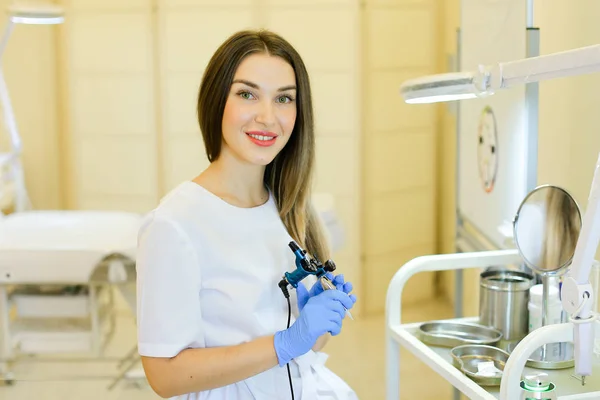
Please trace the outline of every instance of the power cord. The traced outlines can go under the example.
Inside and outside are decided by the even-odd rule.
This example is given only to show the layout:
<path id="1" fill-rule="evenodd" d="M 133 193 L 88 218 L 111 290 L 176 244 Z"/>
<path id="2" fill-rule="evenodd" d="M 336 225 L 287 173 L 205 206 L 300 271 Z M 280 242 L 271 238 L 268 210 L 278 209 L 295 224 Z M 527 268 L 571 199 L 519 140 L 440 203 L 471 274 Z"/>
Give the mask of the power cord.
<path id="1" fill-rule="evenodd" d="M 281 289 L 284 295 L 287 300 L 288 306 L 288 313 L 287 326 L 286 330 L 290 328 L 291 316 L 291 305 L 290 296 L 287 287 L 287 281 L 283 280 L 278 284 Z M 290 388 L 291 396 L 292 400 L 295 400 L 290 368 L 289 363 L 286 365 L 287 369 Z"/>

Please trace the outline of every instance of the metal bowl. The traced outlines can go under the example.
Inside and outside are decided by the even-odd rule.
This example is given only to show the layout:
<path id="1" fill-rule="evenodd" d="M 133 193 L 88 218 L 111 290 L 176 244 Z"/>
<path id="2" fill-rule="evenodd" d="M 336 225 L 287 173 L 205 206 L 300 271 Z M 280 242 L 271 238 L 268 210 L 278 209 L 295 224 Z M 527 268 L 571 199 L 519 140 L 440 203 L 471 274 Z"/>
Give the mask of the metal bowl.
<path id="1" fill-rule="evenodd" d="M 496 347 L 484 345 L 464 345 L 456 347 L 451 350 L 451 354 L 454 366 L 462 371 L 468 377 L 481 386 L 500 386 L 504 368 L 509 357 L 508 353 Z M 480 370 L 480 365 L 485 362 L 493 364 L 493 371 Z"/>
<path id="2" fill-rule="evenodd" d="M 496 345 L 502 338 L 502 333 L 496 329 L 472 323 L 446 322 L 428 322 L 419 326 L 419 337 L 421 341 L 433 346 L 452 347 L 469 344 L 486 345 Z"/>

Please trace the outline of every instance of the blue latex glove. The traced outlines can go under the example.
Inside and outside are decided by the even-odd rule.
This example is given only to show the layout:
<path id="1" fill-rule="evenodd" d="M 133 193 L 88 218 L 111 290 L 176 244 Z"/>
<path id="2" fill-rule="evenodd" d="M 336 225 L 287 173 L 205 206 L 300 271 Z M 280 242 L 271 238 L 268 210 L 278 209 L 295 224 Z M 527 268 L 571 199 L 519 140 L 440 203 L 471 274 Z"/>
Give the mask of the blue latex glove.
<path id="1" fill-rule="evenodd" d="M 305 286 L 302 282 L 299 282 L 296 291 L 299 311 L 302 311 L 308 300 L 313 297 L 316 296 L 324 291 L 319 280 L 308 291 Z M 356 296 L 350 293 L 353 289 L 352 283 L 348 282 L 344 282 L 344 277 L 342 273 L 334 277 L 332 273 L 326 273 L 326 277 L 333 282 L 337 289 L 345 293 L 350 295 L 354 303 L 356 302 Z"/>
<path id="2" fill-rule="evenodd" d="M 345 312 L 344 306 L 348 310 L 354 305 L 354 301 L 343 291 L 335 290 L 327 290 L 309 299 L 300 314 L 297 320 L 293 323 L 291 327 L 285 330 L 276 332 L 274 338 L 274 345 L 278 360 L 280 366 L 286 365 L 289 361 L 306 353 L 314 346 L 318 338 L 327 333 L 329 333 L 334 336 L 340 333 Z"/>

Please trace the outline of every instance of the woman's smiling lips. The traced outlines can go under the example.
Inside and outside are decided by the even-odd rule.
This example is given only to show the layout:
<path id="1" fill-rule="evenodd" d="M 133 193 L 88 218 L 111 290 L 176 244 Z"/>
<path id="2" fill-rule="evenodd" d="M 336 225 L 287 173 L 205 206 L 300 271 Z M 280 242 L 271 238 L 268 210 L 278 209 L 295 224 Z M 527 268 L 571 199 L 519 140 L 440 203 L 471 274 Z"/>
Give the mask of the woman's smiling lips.
<path id="1" fill-rule="evenodd" d="M 245 133 L 251 141 L 257 145 L 264 147 L 270 146 L 274 144 L 278 135 L 272 132 L 262 131 L 250 131 Z"/>

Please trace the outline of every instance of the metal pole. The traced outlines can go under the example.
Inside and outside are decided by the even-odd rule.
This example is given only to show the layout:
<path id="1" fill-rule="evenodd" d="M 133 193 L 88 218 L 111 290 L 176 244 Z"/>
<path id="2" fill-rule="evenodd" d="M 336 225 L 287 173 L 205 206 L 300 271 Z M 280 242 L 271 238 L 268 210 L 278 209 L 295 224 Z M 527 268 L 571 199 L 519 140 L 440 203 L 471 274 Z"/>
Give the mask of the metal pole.
<path id="1" fill-rule="evenodd" d="M 537 185 L 538 144 L 539 92 L 539 83 L 528 83 L 525 87 L 527 128 L 527 143 L 526 147 L 527 173 L 526 183 L 528 192 L 534 189 Z M 538 28 L 531 27 L 526 29 L 526 57 L 529 58 L 539 56 L 539 50 L 540 32 Z"/>
<path id="2" fill-rule="evenodd" d="M 463 300 L 462 296 L 463 292 L 463 272 L 462 268 L 455 271 L 455 287 L 454 310 L 455 318 L 461 318 L 463 315 Z M 460 100 L 456 102 L 456 147 L 457 151 L 456 166 L 455 170 L 458 172 L 459 155 L 460 148 L 459 144 L 460 124 Z M 457 55 L 456 60 L 456 70 L 461 71 L 461 32 L 459 27 L 456 32 L 456 51 Z M 457 224 L 459 223 L 458 200 L 458 190 L 456 190 L 455 197 Z M 457 388 L 453 388 L 453 400 L 460 400 L 461 394 Z M 458 173 L 457 174 L 456 186 L 458 189 Z M 457 238 L 458 234 L 454 236 Z"/>
<path id="3" fill-rule="evenodd" d="M 533 28 L 534 26 L 534 0 L 527 0 L 527 28 Z"/>

